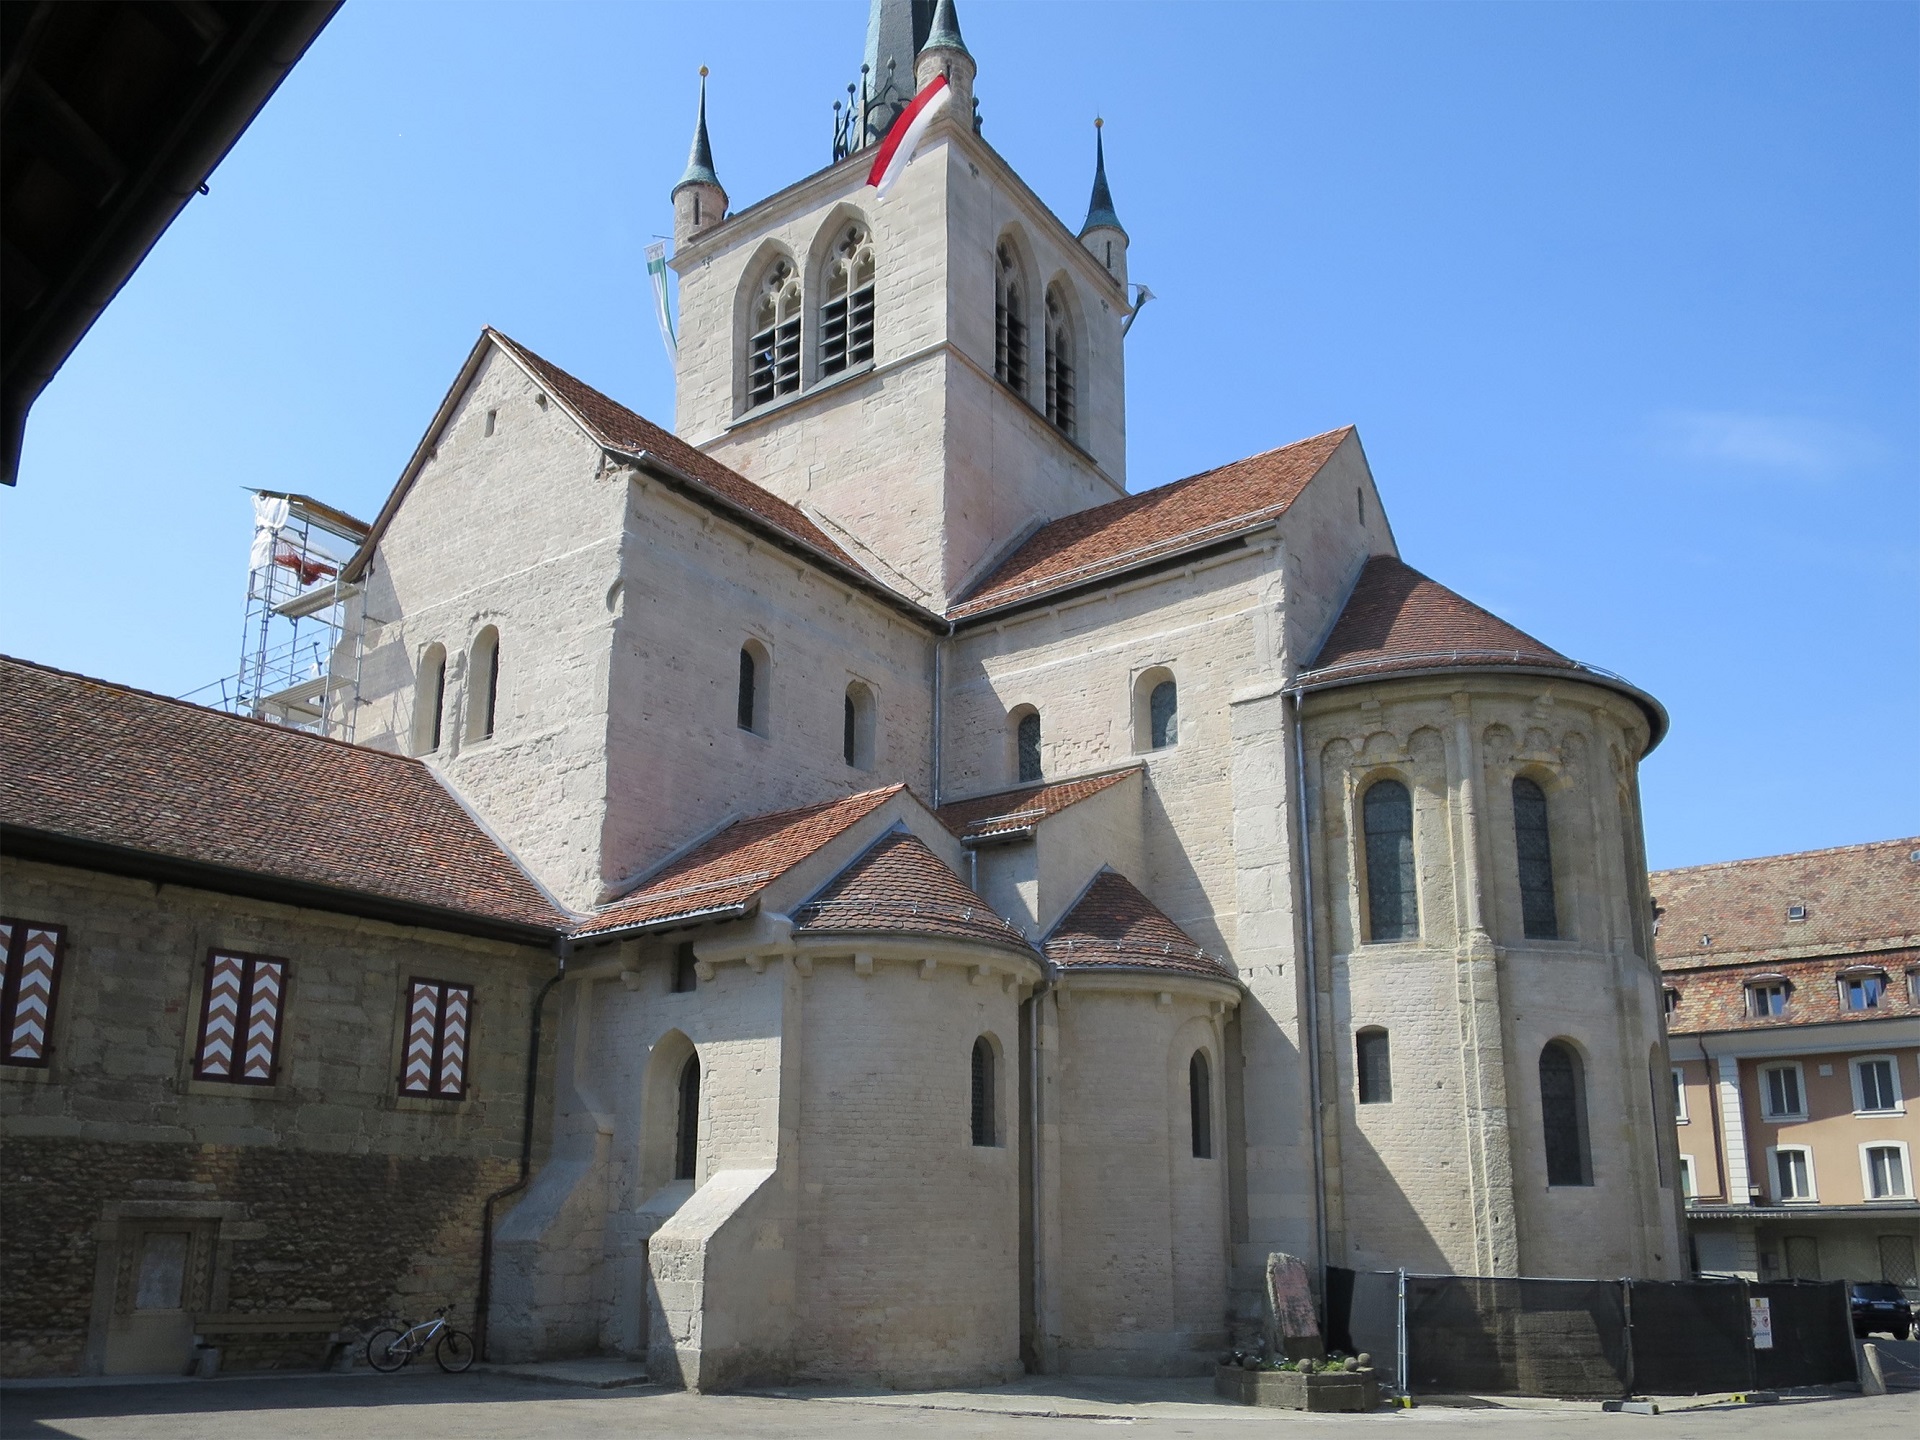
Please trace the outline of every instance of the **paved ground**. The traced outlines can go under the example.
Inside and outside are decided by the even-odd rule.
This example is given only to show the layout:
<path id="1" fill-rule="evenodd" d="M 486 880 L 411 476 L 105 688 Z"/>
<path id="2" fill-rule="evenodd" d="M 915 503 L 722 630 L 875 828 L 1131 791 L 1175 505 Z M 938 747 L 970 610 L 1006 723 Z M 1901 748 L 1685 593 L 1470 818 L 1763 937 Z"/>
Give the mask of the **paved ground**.
<path id="1" fill-rule="evenodd" d="M 600 1388 L 491 1373 L 457 1377 L 411 1372 L 392 1377 L 366 1375 L 10 1387 L 0 1392 L 0 1437 L 39 1440 L 373 1440 L 390 1435 L 415 1440 L 576 1440 L 704 1440 L 708 1437 L 1009 1437 L 1013 1440 L 1073 1440 L 1125 1428 L 1142 1437 L 1209 1436 L 1222 1440 L 1399 1434 L 1445 1440 L 1469 1434 L 1503 1440 L 1614 1435 L 1648 1426 L 1677 1440 L 1833 1440 L 1910 1440 L 1920 1432 L 1920 1395 L 1791 1400 L 1767 1408 L 1678 1401 L 1658 1418 L 1602 1414 L 1596 1405 L 1516 1401 L 1511 1408 L 1426 1407 L 1364 1416 L 1314 1416 L 1258 1411 L 1214 1404 L 1204 1382 L 1040 1381 L 994 1389 L 933 1395 L 802 1391 L 746 1396 L 700 1396 L 649 1388 Z"/>

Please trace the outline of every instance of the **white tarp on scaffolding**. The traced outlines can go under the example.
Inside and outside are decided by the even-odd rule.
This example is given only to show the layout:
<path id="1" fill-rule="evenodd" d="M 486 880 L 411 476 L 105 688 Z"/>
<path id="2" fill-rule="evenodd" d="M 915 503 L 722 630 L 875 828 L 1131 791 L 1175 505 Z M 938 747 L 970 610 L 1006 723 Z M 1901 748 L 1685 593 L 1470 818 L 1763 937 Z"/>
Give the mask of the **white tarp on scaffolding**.
<path id="1" fill-rule="evenodd" d="M 283 496 L 273 496 L 256 492 L 253 498 L 255 528 L 250 551 L 250 571 L 259 571 L 273 562 L 276 541 L 282 528 L 287 524 L 290 513 L 290 500 Z"/>

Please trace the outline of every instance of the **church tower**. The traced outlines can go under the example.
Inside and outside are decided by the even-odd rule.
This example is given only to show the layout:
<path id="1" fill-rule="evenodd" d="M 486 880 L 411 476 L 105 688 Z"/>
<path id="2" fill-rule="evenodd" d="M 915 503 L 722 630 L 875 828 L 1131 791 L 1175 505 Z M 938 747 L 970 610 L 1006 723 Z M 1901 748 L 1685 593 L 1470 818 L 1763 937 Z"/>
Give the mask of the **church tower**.
<path id="1" fill-rule="evenodd" d="M 681 437 L 802 509 L 879 577 L 928 608 L 942 610 L 1012 544 L 1040 524 L 1125 494 L 1124 323 L 1129 313 L 1124 242 L 1099 157 L 1094 212 L 1076 236 L 981 136 L 973 96 L 974 67 L 953 1 L 874 0 L 866 66 L 829 166 L 715 224 L 707 213 L 726 199 L 712 171 L 703 113 L 692 166 L 674 191 L 681 323 L 675 426 Z M 868 181 L 875 159 L 910 96 L 940 76 L 951 94 L 884 197 Z"/>

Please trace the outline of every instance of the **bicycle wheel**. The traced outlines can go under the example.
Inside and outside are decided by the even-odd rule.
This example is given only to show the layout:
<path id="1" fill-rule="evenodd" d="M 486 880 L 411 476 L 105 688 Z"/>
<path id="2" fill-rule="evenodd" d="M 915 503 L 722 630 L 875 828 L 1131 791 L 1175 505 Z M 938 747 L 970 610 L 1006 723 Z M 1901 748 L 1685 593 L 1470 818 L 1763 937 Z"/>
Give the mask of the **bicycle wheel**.
<path id="1" fill-rule="evenodd" d="M 398 1330 L 387 1328 L 375 1332 L 369 1339 L 366 1346 L 366 1358 L 371 1368 L 384 1373 L 392 1373 L 403 1367 L 412 1357 L 412 1353 L 403 1343 L 403 1336 Z"/>
<path id="2" fill-rule="evenodd" d="M 471 1366 L 475 1358 L 475 1350 L 472 1338 L 464 1332 L 448 1329 L 440 1337 L 436 1344 L 435 1353 L 436 1362 L 442 1370 L 448 1373 L 462 1373 Z"/>

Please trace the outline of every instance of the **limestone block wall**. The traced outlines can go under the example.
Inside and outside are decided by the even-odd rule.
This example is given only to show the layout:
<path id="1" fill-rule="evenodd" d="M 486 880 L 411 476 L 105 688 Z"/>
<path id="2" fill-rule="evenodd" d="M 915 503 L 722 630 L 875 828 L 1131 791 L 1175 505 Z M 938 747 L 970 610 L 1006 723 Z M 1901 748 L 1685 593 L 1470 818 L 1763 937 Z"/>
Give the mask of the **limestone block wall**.
<path id="1" fill-rule="evenodd" d="M 1658 1109 L 1668 1091 L 1659 979 L 1645 948 L 1635 767 L 1647 741 L 1646 719 L 1616 692 L 1551 677 L 1484 675 L 1380 682 L 1312 694 L 1305 699 L 1323 1013 L 1331 1017 L 1321 1047 L 1331 1086 L 1326 1144 L 1331 1250 L 1361 1269 L 1437 1264 L 1465 1273 L 1677 1275 L 1681 1260 L 1670 1127 Z M 1412 792 L 1419 917 L 1417 940 L 1368 941 L 1362 800 L 1368 786 L 1390 776 Z M 1543 1046 L 1558 1038 L 1582 1057 L 1593 1184 L 1547 1186 L 1538 1065 Z M 1548 792 L 1559 939 L 1526 939 L 1521 921 L 1511 788 L 1521 774 Z M 1392 1101 L 1358 1105 L 1354 1073 L 1355 1033 L 1367 1025 L 1387 1029 L 1392 1057 Z"/>
<path id="2" fill-rule="evenodd" d="M 550 889 L 575 907 L 591 903 L 599 887 L 600 833 L 606 789 L 607 667 L 614 621 L 605 602 L 618 570 L 626 497 L 624 481 L 601 466 L 601 452 L 514 362 L 494 350 L 486 356 L 378 546 L 346 639 L 334 660 L 336 674 L 360 677 L 355 742 L 411 754 L 429 751 L 432 728 L 418 682 L 423 663 L 436 646 L 447 662 L 439 746 L 434 759 L 466 800 Z M 478 733 L 487 677 L 471 662 L 476 641 L 489 626 L 499 635 L 500 668 L 494 734 Z"/>
<path id="3" fill-rule="evenodd" d="M 339 1311 L 357 1320 L 393 1308 L 417 1315 L 449 1301 L 469 1323 L 477 1280 L 481 1199 L 516 1175 L 529 1003 L 554 963 L 539 950 L 8 858 L 0 867 L 10 913 L 65 926 L 66 939 L 49 1069 L 0 1068 L 5 1161 L 0 1167 L 0 1365 L 8 1376 L 98 1373 L 138 1224 L 169 1221 L 212 1228 L 209 1270 L 194 1280 L 205 1311 Z M 206 955 L 212 947 L 286 958 L 288 968 L 276 1084 L 256 1088 L 191 1078 Z M 420 976 L 474 986 L 470 1081 L 466 1099 L 438 1100 L 399 1095 L 406 982 Z M 325 1336 L 266 1336 L 227 1347 L 227 1368 L 318 1365 Z"/>
<path id="4" fill-rule="evenodd" d="M 1229 1337 L 1229 1262 L 1222 1016 L 1234 993 L 1228 985 L 1132 974 L 1067 974 L 1055 997 L 1060 1044 L 1053 1060 L 1051 1111 L 1057 1130 L 1057 1173 L 1040 1180 L 1059 1208 L 1058 1251 L 1050 1269 L 1059 1368 L 1070 1373 L 1207 1374 Z M 1194 1155 L 1188 1067 L 1196 1051 L 1205 1054 L 1211 1080 L 1212 1154 Z"/>

